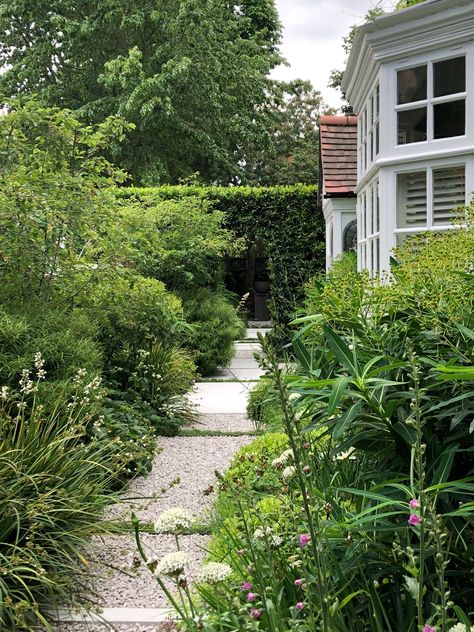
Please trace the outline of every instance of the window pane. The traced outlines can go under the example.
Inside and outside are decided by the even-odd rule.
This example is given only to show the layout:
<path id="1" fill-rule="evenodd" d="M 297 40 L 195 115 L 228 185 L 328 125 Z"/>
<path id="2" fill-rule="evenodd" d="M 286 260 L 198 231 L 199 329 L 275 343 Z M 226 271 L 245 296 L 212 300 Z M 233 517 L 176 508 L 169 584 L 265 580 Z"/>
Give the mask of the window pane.
<path id="1" fill-rule="evenodd" d="M 417 101 L 427 99 L 427 65 L 402 70 L 397 73 L 398 85 L 398 104 L 410 103 Z"/>
<path id="2" fill-rule="evenodd" d="M 465 74 L 465 56 L 453 59 L 445 60 L 434 64 L 434 97 L 464 92 L 466 87 Z"/>
<path id="3" fill-rule="evenodd" d="M 375 138 L 375 155 L 378 155 L 379 153 L 379 122 L 377 121 L 374 132 Z"/>
<path id="4" fill-rule="evenodd" d="M 465 100 L 460 100 L 434 105 L 434 139 L 460 136 L 465 134 Z"/>
<path id="5" fill-rule="evenodd" d="M 397 228 L 413 227 L 418 226 L 426 226 L 427 220 L 427 196 L 426 171 L 403 174 L 398 174 L 397 179 Z"/>
<path id="6" fill-rule="evenodd" d="M 417 142 L 426 141 L 427 137 L 427 107 L 404 111 L 398 113 L 398 144 L 405 144 Z"/>
<path id="7" fill-rule="evenodd" d="M 453 209 L 465 205 L 466 199 L 465 166 L 434 170 L 433 173 L 433 223 L 436 225 L 449 225 L 453 216 Z"/>

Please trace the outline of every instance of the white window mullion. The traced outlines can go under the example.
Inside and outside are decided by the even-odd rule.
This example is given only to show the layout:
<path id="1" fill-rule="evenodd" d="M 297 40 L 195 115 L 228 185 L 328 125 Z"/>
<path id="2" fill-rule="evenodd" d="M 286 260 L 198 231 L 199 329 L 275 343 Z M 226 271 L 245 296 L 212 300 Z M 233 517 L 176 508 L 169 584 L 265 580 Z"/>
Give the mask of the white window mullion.
<path id="1" fill-rule="evenodd" d="M 434 116 L 434 109 L 432 103 L 434 86 L 433 71 L 433 63 L 429 61 L 428 65 L 427 80 L 427 94 L 428 98 L 427 119 L 427 140 L 432 142 L 433 138 Z"/>

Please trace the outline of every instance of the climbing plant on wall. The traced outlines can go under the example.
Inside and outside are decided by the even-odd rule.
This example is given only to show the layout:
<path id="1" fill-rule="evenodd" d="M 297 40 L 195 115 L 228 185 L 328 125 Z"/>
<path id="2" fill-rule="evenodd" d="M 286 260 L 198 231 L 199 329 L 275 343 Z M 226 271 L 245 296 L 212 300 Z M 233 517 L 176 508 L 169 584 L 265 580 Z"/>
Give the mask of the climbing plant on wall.
<path id="1" fill-rule="evenodd" d="M 180 199 L 190 196 L 198 197 L 206 201 L 211 209 L 218 209 L 226 214 L 226 224 L 240 237 L 245 238 L 248 243 L 263 243 L 268 262 L 268 269 L 271 285 L 271 313 L 277 333 L 282 333 L 285 329 L 303 295 L 304 287 L 309 278 L 322 271 L 324 266 L 324 219 L 317 206 L 317 187 L 304 185 L 265 187 L 202 187 L 192 186 L 167 186 L 151 188 L 132 188 L 120 189 L 118 193 L 121 197 L 137 199 L 147 206 L 166 199 Z"/>

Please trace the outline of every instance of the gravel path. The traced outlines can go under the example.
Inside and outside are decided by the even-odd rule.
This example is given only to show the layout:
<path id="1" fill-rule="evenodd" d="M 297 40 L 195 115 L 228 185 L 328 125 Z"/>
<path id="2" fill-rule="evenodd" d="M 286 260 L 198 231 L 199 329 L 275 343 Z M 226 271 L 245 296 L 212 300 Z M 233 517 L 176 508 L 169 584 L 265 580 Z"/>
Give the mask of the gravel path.
<path id="1" fill-rule="evenodd" d="M 252 441 L 250 436 L 209 436 L 179 437 L 159 439 L 161 451 L 155 458 L 151 473 L 132 482 L 127 491 L 127 497 L 137 497 L 137 499 L 126 501 L 112 508 L 107 517 L 120 518 L 128 521 L 133 510 L 141 521 L 153 522 L 162 511 L 174 507 L 185 508 L 205 520 L 211 509 L 214 501 L 215 471 L 223 472 L 227 469 L 234 454 L 244 445 Z"/>
<path id="2" fill-rule="evenodd" d="M 106 518 L 128 522 L 133 510 L 141 522 L 153 522 L 162 511 L 174 507 L 181 507 L 195 514 L 199 522 L 205 524 L 210 517 L 215 497 L 216 471 L 225 472 L 238 449 L 252 441 L 250 433 L 234 436 L 224 434 L 216 436 L 186 436 L 160 439 L 158 452 L 149 475 L 137 479 L 131 483 L 122 501 L 108 511 Z M 104 608 L 167 608 L 169 604 L 149 570 L 140 563 L 133 535 L 94 538 L 85 554 L 91 564 L 91 582 L 97 605 Z M 252 383 L 220 383 L 197 384 L 197 394 L 193 395 L 200 409 L 200 420 L 195 429 L 201 432 L 207 431 L 252 433 L 255 427 L 247 418 L 245 412 L 247 396 Z M 90 624 L 62 622 L 57 626 L 58 632 L 105 632 L 112 629 L 121 632 L 171 632 L 176 629 L 174 624 L 123 624 L 115 626 L 97 623 Z M 196 535 L 180 536 L 180 548 L 189 553 L 193 562 L 187 574 L 192 579 L 197 569 L 205 559 L 210 535 Z M 159 558 L 177 549 L 174 536 L 143 533 L 141 543 L 149 556 Z M 259 366 L 252 356 L 257 349 L 255 344 L 244 343 L 238 346 L 234 364 L 245 366 L 244 370 L 254 371 Z"/>

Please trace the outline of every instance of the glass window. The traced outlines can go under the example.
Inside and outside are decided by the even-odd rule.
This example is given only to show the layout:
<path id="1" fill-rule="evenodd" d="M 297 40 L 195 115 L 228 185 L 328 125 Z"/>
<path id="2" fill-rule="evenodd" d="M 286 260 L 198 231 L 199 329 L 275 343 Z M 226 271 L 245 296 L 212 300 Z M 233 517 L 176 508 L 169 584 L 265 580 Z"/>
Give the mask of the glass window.
<path id="1" fill-rule="evenodd" d="M 405 144 L 417 142 L 426 141 L 427 137 L 427 108 L 425 107 L 400 111 L 398 113 L 398 144 Z"/>
<path id="2" fill-rule="evenodd" d="M 398 174 L 397 179 L 397 227 L 402 228 L 420 226 L 426 226 L 427 222 L 427 184 L 426 171 Z"/>
<path id="3" fill-rule="evenodd" d="M 343 235 L 343 251 L 346 252 L 356 249 L 357 243 L 357 220 L 353 220 L 345 227 Z"/>
<path id="4" fill-rule="evenodd" d="M 423 100 L 427 99 L 427 66 L 425 65 L 415 67 L 402 70 L 397 73 L 398 85 L 398 104 L 404 104 Z"/>
<path id="5" fill-rule="evenodd" d="M 465 56 L 452 59 L 444 60 L 434 64 L 434 97 L 436 97 L 464 92 L 466 88 L 466 71 Z"/>
<path id="6" fill-rule="evenodd" d="M 434 105 L 434 138 L 436 139 L 460 136 L 465 134 L 465 99 L 460 100 L 451 101 Z"/>

